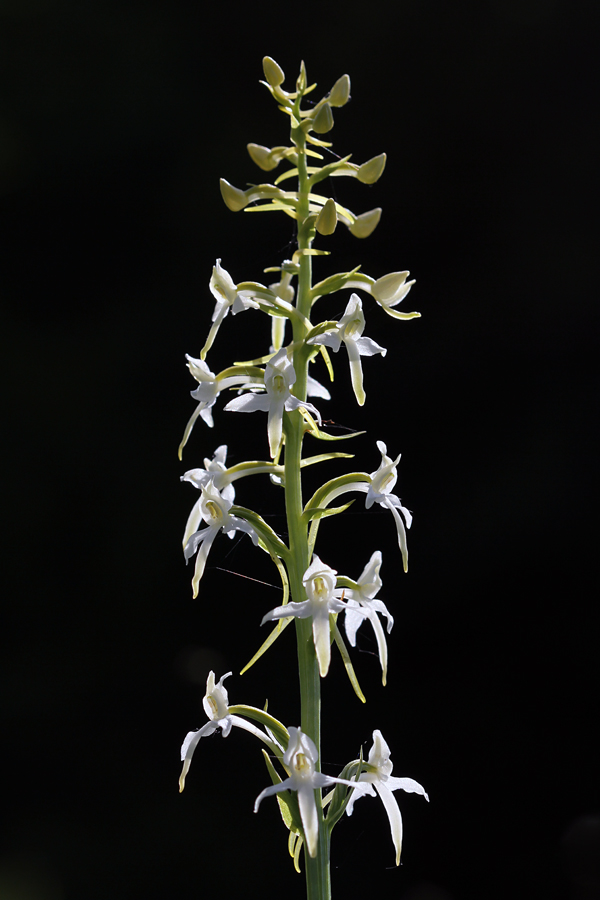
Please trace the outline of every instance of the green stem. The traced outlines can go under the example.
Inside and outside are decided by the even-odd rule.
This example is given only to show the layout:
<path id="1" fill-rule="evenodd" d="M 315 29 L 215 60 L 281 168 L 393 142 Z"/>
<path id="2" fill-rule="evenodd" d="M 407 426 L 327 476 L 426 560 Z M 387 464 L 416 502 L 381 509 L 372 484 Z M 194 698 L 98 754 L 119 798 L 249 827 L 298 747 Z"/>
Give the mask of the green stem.
<path id="1" fill-rule="evenodd" d="M 293 601 L 300 602 L 306 599 L 302 578 L 309 564 L 307 525 L 302 522 L 303 503 L 302 498 L 301 467 L 304 421 L 298 410 L 284 415 L 285 445 L 285 499 L 290 551 L 289 568 L 290 589 Z M 312 630 L 312 619 L 296 619 L 296 625 L 301 708 L 301 730 L 315 742 L 318 754 L 317 767 L 320 771 L 321 742 L 320 738 L 321 722 L 320 676 L 315 651 Z M 293 361 L 296 374 L 294 393 L 299 399 L 306 400 L 308 358 L 304 344 L 307 332 L 305 321 L 310 315 L 312 269 L 310 255 L 301 255 L 296 307 L 303 317 L 293 320 L 294 343 L 299 347 L 294 353 Z M 305 864 L 308 900 L 330 900 L 329 833 L 324 823 L 321 792 L 316 789 L 315 796 L 319 820 L 319 837 L 316 857 L 310 858 L 305 845 Z M 304 134 L 299 128 L 293 135 L 298 151 L 298 250 L 310 249 L 311 233 L 304 223 L 309 213 L 309 191 Z"/>

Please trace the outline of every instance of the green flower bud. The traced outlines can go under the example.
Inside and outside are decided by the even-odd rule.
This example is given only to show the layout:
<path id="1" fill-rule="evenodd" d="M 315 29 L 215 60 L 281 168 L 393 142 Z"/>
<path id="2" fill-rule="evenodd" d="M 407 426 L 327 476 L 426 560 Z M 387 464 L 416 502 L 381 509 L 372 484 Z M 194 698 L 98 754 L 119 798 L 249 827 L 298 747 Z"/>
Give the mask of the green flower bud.
<path id="1" fill-rule="evenodd" d="M 221 177 L 220 182 L 220 186 L 222 197 L 227 207 L 232 211 L 238 211 L 246 207 L 249 201 L 243 191 L 233 186 L 227 181 Z"/>
<path id="2" fill-rule="evenodd" d="M 299 75 L 297 79 L 296 86 L 298 93 L 302 93 L 306 90 L 307 82 L 306 70 L 304 62 L 302 60 Z"/>
<path id="3" fill-rule="evenodd" d="M 323 235 L 328 235 L 334 233 L 337 223 L 337 214 L 335 202 L 332 198 L 329 198 L 321 210 L 316 221 L 315 227 L 318 232 Z"/>
<path id="4" fill-rule="evenodd" d="M 284 156 L 284 152 L 288 148 L 282 147 L 276 147 L 271 149 L 254 143 L 249 143 L 247 146 L 248 153 L 255 164 L 265 171 L 270 171 L 277 167 L 279 163 Z"/>
<path id="5" fill-rule="evenodd" d="M 329 94 L 328 99 L 329 105 L 333 107 L 342 107 L 347 103 L 350 97 L 350 78 L 346 73 L 337 80 Z"/>
<path id="6" fill-rule="evenodd" d="M 381 176 L 386 164 L 386 154 L 383 153 L 360 165 L 356 174 L 357 179 L 363 183 L 368 184 L 374 184 Z"/>
<path id="7" fill-rule="evenodd" d="M 276 61 L 266 55 L 263 59 L 263 72 L 268 83 L 273 87 L 277 87 L 283 83 L 285 76 L 283 71 Z"/>
<path id="8" fill-rule="evenodd" d="M 326 101 L 319 109 L 314 119 L 310 120 L 312 129 L 315 133 L 320 134 L 326 133 L 332 129 L 334 122 L 330 104 Z"/>
<path id="9" fill-rule="evenodd" d="M 374 231 L 378 224 L 381 216 L 382 208 L 377 208 L 362 214 L 356 218 L 353 224 L 348 227 L 350 231 L 356 238 L 366 238 Z"/>

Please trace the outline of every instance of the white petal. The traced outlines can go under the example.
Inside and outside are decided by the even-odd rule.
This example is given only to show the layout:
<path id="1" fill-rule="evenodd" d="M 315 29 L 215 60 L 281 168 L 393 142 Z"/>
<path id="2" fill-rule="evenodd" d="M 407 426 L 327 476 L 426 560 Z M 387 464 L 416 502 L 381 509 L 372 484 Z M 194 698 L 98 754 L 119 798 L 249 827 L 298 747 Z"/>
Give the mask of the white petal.
<path id="1" fill-rule="evenodd" d="M 268 621 L 277 619 L 293 617 L 302 618 L 306 618 L 312 615 L 312 604 L 307 600 L 302 602 L 292 602 L 282 606 L 273 609 L 266 614 L 261 621 L 261 625 Z"/>
<path id="2" fill-rule="evenodd" d="M 313 621 L 312 625 L 314 645 L 319 667 L 321 677 L 325 677 L 329 668 L 331 656 L 331 643 L 330 632 L 329 611 L 324 611 L 321 615 L 317 616 L 313 615 Z"/>
<path id="3" fill-rule="evenodd" d="M 314 858 L 316 856 L 318 843 L 318 817 L 313 787 L 308 785 L 301 785 L 298 790 L 298 803 L 307 847 L 310 857 Z"/>
<path id="4" fill-rule="evenodd" d="M 202 544 L 198 551 L 194 575 L 192 581 L 193 593 L 193 597 L 196 598 L 198 594 L 199 584 L 203 574 L 208 554 L 215 538 L 219 530 L 218 528 L 209 528 Z"/>
<path id="5" fill-rule="evenodd" d="M 353 388 L 357 401 L 361 406 L 365 404 L 366 396 L 363 387 L 363 376 L 359 350 L 354 340 L 349 340 L 345 342 L 346 344 L 350 365 L 351 380 Z"/>
<path id="6" fill-rule="evenodd" d="M 263 799 L 267 797 L 288 789 L 292 784 L 292 780 L 288 778 L 279 784 L 270 786 L 266 788 L 260 793 L 256 799 L 254 807 L 254 812 L 256 813 Z"/>
<path id="7" fill-rule="evenodd" d="M 358 613 L 354 607 L 354 600 L 353 603 L 353 607 L 348 606 L 346 609 L 345 622 L 344 621 L 346 635 L 352 647 L 356 646 L 356 633 L 358 629 L 362 624 L 365 618 L 362 614 Z M 359 607 L 357 603 L 355 607 Z"/>
<path id="8" fill-rule="evenodd" d="M 371 356 L 381 353 L 384 357 L 387 353 L 387 349 L 382 347 L 368 337 L 359 337 L 355 342 L 361 356 Z"/>
<path id="9" fill-rule="evenodd" d="M 394 796 L 384 783 L 379 781 L 375 783 L 375 787 L 384 805 L 389 820 L 392 837 L 396 851 L 396 865 L 399 865 L 402 845 L 402 820 L 398 804 Z"/>
<path id="10" fill-rule="evenodd" d="M 269 399 L 263 394 L 245 393 L 240 396 L 230 401 L 225 405 L 224 410 L 242 412 L 248 413 L 256 411 L 266 411 L 269 407 Z"/>
<path id="11" fill-rule="evenodd" d="M 416 793 L 425 797 L 425 799 L 429 801 L 428 795 L 423 787 L 413 779 L 410 778 L 389 776 L 385 783 L 389 790 L 394 791 L 400 789 L 410 793 Z"/>

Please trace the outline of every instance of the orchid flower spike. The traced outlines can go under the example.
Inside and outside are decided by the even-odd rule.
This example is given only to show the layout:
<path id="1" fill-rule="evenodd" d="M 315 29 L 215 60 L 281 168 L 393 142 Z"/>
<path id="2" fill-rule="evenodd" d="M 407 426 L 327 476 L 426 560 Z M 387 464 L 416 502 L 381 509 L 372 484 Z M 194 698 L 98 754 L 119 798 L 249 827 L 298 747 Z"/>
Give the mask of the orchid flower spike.
<path id="1" fill-rule="evenodd" d="M 205 344 L 201 352 L 202 361 L 213 343 L 221 324 L 231 308 L 232 314 L 234 315 L 248 308 L 259 308 L 258 303 L 252 299 L 251 293 L 247 291 L 239 291 L 228 272 L 221 265 L 221 260 L 217 258 L 211 277 L 209 287 L 216 301 L 215 308 L 212 317 L 212 325 Z"/>
<path id="2" fill-rule="evenodd" d="M 385 634 L 377 612 L 387 617 L 387 630 L 389 634 L 393 626 L 393 618 L 384 603 L 380 600 L 376 599 L 376 595 L 382 586 L 382 581 L 379 573 L 382 562 L 382 555 L 380 551 L 375 551 L 357 582 L 357 588 L 344 589 L 344 594 L 348 604 L 345 613 L 345 631 L 351 646 L 356 646 L 356 632 L 365 619 L 369 620 L 375 633 L 382 671 L 382 684 L 386 685 L 388 656 Z"/>
<path id="3" fill-rule="evenodd" d="M 320 424 L 321 420 L 319 412 L 311 403 L 300 400 L 291 393 L 291 389 L 296 380 L 296 375 L 293 364 L 288 357 L 286 349 L 282 348 L 267 362 L 264 378 L 265 394 L 246 393 L 229 402 L 224 408 L 226 411 L 253 412 L 259 410 L 268 412 L 267 430 L 271 457 L 274 458 L 278 453 L 282 438 L 284 410 L 288 412 L 302 407 L 313 412 Z"/>
<path id="4" fill-rule="evenodd" d="M 398 778 L 391 775 L 393 767 L 390 757 L 390 749 L 379 730 L 374 730 L 373 735 L 373 745 L 370 751 L 367 764 L 363 764 L 367 770 L 360 773 L 359 782 L 367 786 L 363 793 L 353 792 L 346 808 L 347 814 L 352 816 L 354 801 L 367 793 L 375 797 L 375 790 L 379 795 L 384 805 L 389 820 L 392 838 L 396 852 L 396 865 L 399 865 L 402 845 L 402 821 L 399 806 L 392 792 L 400 789 L 409 792 L 417 793 L 429 799 L 427 794 L 421 785 L 411 778 Z"/>
<path id="5" fill-rule="evenodd" d="M 337 352 L 343 342 L 346 346 L 350 363 L 350 370 L 353 389 L 359 405 L 365 405 L 366 395 L 363 386 L 363 375 L 360 356 L 372 356 L 379 353 L 385 356 L 388 351 L 371 339 L 362 336 L 365 325 L 365 320 L 361 301 L 358 295 L 353 293 L 350 298 L 343 316 L 335 328 L 312 338 L 307 343 L 327 345 Z"/>
<path id="6" fill-rule="evenodd" d="M 314 858 L 317 854 L 318 838 L 318 816 L 314 794 L 315 790 L 337 783 L 345 785 L 361 792 L 371 792 L 359 782 L 324 775 L 316 770 L 318 755 L 316 746 L 312 739 L 299 728 L 290 727 L 288 747 L 283 756 L 283 764 L 290 776 L 278 784 L 267 787 L 260 793 L 255 802 L 254 811 L 257 812 L 261 802 L 264 798 L 286 790 L 297 791 L 299 809 L 307 848 L 310 857 Z"/>
<path id="7" fill-rule="evenodd" d="M 228 693 L 222 682 L 233 673 L 230 672 L 222 676 L 216 685 L 214 672 L 210 671 L 207 680 L 206 693 L 202 703 L 209 720 L 201 729 L 187 733 L 181 749 L 181 758 L 183 766 L 179 781 L 180 793 L 184 790 L 186 776 L 189 770 L 194 752 L 201 738 L 211 735 L 220 728 L 224 737 L 228 736 L 233 725 L 248 731 L 272 747 L 273 743 L 265 733 L 251 723 L 240 717 L 229 713 L 228 698 Z"/>
<path id="8" fill-rule="evenodd" d="M 188 536 L 189 527 L 194 524 L 191 515 L 184 536 L 184 555 L 187 562 L 197 552 L 194 576 L 192 580 L 193 598 L 197 598 L 199 586 L 205 567 L 208 554 L 216 536 L 221 530 L 233 539 L 235 531 L 241 531 L 249 534 L 255 545 L 258 544 L 258 537 L 252 526 L 242 519 L 229 513 L 233 502 L 226 499 L 210 481 L 206 486 L 201 487 L 201 497 L 199 503 L 199 517 L 206 523 L 207 527 Z"/>
<path id="9" fill-rule="evenodd" d="M 345 609 L 347 604 L 338 598 L 336 588 L 336 571 L 322 562 L 315 554 L 312 563 L 304 573 L 303 582 L 308 600 L 300 602 L 291 602 L 272 610 L 263 617 L 261 624 L 271 620 L 291 617 L 304 618 L 312 617 L 313 639 L 321 677 L 325 677 L 329 668 L 331 655 L 330 614 L 338 613 Z"/>

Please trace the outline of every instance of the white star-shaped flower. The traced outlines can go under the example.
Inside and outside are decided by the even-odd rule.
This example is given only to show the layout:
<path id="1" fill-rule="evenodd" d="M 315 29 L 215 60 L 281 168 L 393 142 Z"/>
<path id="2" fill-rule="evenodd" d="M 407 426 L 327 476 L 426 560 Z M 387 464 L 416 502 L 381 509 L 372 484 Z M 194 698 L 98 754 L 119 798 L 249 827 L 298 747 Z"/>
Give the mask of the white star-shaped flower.
<path id="1" fill-rule="evenodd" d="M 259 805 L 264 798 L 286 790 L 297 791 L 299 809 L 307 848 L 310 857 L 314 858 L 317 852 L 318 836 L 318 816 L 314 792 L 317 789 L 339 783 L 362 792 L 368 789 L 359 782 L 324 775 L 315 769 L 318 758 L 317 748 L 312 739 L 302 732 L 300 728 L 289 727 L 289 745 L 283 756 L 283 764 L 290 776 L 278 784 L 270 786 L 263 790 L 256 799 L 254 811 L 258 811 Z"/>
<path id="2" fill-rule="evenodd" d="M 366 786 L 362 793 L 353 792 L 346 808 L 347 815 L 352 815 L 355 801 L 367 793 L 375 797 L 375 790 L 379 795 L 384 805 L 389 820 L 392 838 L 396 851 L 396 865 L 399 865 L 402 845 L 402 821 L 399 806 L 392 792 L 399 790 L 417 793 L 429 799 L 427 794 L 421 785 L 411 778 L 398 778 L 391 775 L 393 767 L 390 757 L 390 750 L 380 731 L 376 729 L 373 733 L 373 743 L 366 766 L 367 771 L 361 772 L 358 781 Z"/>
<path id="3" fill-rule="evenodd" d="M 346 603 L 339 599 L 340 591 L 336 590 L 336 571 L 326 565 L 315 555 L 311 564 L 304 574 L 303 583 L 307 597 L 307 601 L 293 602 L 273 609 L 263 617 L 261 624 L 271 620 L 290 617 L 305 618 L 312 617 L 312 627 L 315 650 L 319 666 L 320 674 L 323 678 L 327 673 L 331 659 L 330 614 L 340 612 L 346 608 Z"/>
<path id="4" fill-rule="evenodd" d="M 365 320 L 361 301 L 357 294 L 353 293 L 350 298 L 343 316 L 338 323 L 336 327 L 310 339 L 308 343 L 327 345 L 337 352 L 343 342 L 347 349 L 350 365 L 350 370 L 353 389 L 359 405 L 364 405 L 366 396 L 363 386 L 363 376 L 361 360 L 361 356 L 371 356 L 381 353 L 384 357 L 388 351 L 371 339 L 362 336 L 365 325 Z"/>
<path id="5" fill-rule="evenodd" d="M 230 411 L 245 412 L 268 411 L 267 425 L 270 453 L 273 459 L 277 454 L 282 440 L 283 418 L 284 410 L 288 412 L 302 407 L 313 412 L 320 424 L 321 420 L 319 412 L 311 403 L 300 400 L 291 393 L 291 389 L 296 380 L 296 375 L 293 364 L 288 357 L 286 349 L 282 348 L 266 364 L 264 379 L 265 393 L 246 393 L 229 402 L 223 409 Z"/>
<path id="6" fill-rule="evenodd" d="M 351 646 L 356 646 L 356 633 L 361 624 L 368 619 L 372 626 L 377 640 L 379 656 L 382 670 L 382 683 L 386 685 L 388 655 L 385 634 L 378 613 L 387 616 L 387 630 L 389 634 L 393 625 L 393 618 L 384 603 L 380 600 L 376 599 L 376 595 L 382 586 L 382 581 L 379 573 L 382 562 L 382 555 L 380 551 L 375 551 L 357 582 L 357 588 L 344 589 L 344 597 L 347 601 L 348 605 L 345 612 L 345 631 Z"/>
<path id="7" fill-rule="evenodd" d="M 216 302 L 212 317 L 212 325 L 205 344 L 201 352 L 201 356 L 203 360 L 212 345 L 222 322 L 231 308 L 233 316 L 247 308 L 259 308 L 258 303 L 253 299 L 250 291 L 240 291 L 232 279 L 228 271 L 221 266 L 221 260 L 217 258 L 212 274 L 209 286 Z"/>
<path id="8" fill-rule="evenodd" d="M 201 738 L 211 735 L 221 727 L 224 738 L 228 736 L 233 726 L 237 726 L 251 733 L 273 748 L 273 743 L 265 733 L 251 723 L 240 717 L 229 713 L 228 698 L 228 693 L 222 682 L 233 673 L 230 672 L 222 676 L 217 684 L 213 670 L 208 676 L 205 696 L 203 700 L 204 709 L 209 720 L 201 729 L 187 733 L 181 749 L 181 758 L 183 766 L 179 781 L 180 792 L 184 790 L 186 776 L 189 770 L 194 752 Z"/>
<path id="9" fill-rule="evenodd" d="M 242 531 L 250 535 L 255 545 L 258 543 L 258 537 L 252 526 L 242 519 L 229 513 L 232 503 L 223 496 L 210 481 L 207 486 L 201 486 L 201 497 L 199 503 L 199 517 L 206 523 L 207 527 L 194 533 L 186 540 L 184 535 L 184 555 L 187 562 L 195 554 L 197 554 L 194 576 L 192 580 L 193 598 L 197 598 L 199 585 L 204 571 L 208 554 L 216 536 L 221 531 L 233 538 L 236 531 Z"/>

